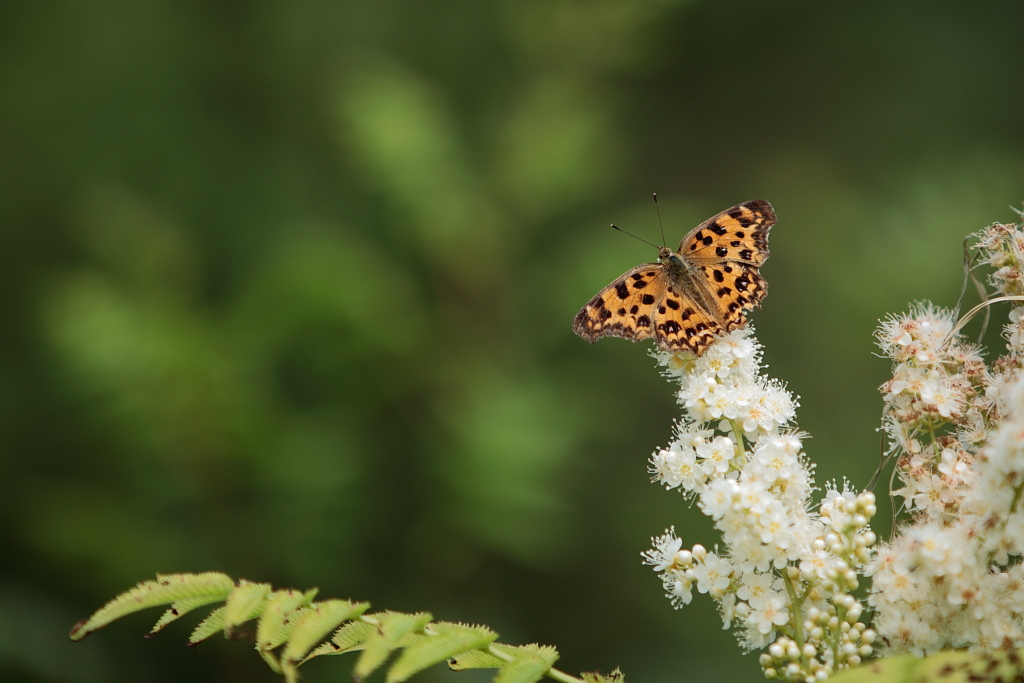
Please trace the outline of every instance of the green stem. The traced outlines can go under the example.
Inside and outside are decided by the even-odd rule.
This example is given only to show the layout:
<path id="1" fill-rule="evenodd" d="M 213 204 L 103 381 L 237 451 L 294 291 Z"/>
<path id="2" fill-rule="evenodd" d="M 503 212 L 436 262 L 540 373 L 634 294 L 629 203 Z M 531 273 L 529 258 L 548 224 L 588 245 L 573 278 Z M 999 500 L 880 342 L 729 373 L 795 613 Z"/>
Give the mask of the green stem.
<path id="1" fill-rule="evenodd" d="M 1014 495 L 1010 507 L 1010 514 L 1012 514 L 1016 511 L 1018 502 L 1021 498 L 1023 492 L 1024 494 L 1024 483 L 1023 483 L 1014 488 Z"/>
<path id="2" fill-rule="evenodd" d="M 809 666 L 809 661 L 803 651 L 803 647 L 805 643 L 805 636 L 803 630 L 803 623 L 802 604 L 805 596 L 802 597 L 797 595 L 795 587 L 789 576 L 788 571 L 784 570 L 781 573 L 787 591 L 793 605 L 793 638 L 797 645 L 800 651 L 800 660 L 805 671 Z"/>
<path id="3" fill-rule="evenodd" d="M 737 461 L 737 467 L 745 463 L 745 451 L 743 431 L 735 419 L 729 419 L 729 422 L 735 442 L 736 455 Z"/>

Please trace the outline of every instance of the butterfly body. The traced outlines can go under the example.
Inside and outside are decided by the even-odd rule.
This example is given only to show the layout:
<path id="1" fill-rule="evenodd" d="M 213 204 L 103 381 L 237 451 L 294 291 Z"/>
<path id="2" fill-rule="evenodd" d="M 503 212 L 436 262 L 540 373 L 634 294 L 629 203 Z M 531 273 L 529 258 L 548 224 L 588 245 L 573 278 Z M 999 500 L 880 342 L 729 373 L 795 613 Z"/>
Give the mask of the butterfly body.
<path id="1" fill-rule="evenodd" d="M 604 336 L 615 336 L 635 341 L 654 338 L 663 351 L 687 350 L 699 357 L 718 336 L 746 325 L 744 311 L 756 307 L 766 294 L 767 284 L 757 270 L 768 257 L 767 236 L 777 217 L 768 201 L 755 200 L 735 206 L 709 219 L 688 233 L 675 252 L 666 247 L 659 248 L 659 262 L 643 264 L 630 270 L 607 286 L 580 310 L 574 321 L 574 332 L 591 343 Z"/>

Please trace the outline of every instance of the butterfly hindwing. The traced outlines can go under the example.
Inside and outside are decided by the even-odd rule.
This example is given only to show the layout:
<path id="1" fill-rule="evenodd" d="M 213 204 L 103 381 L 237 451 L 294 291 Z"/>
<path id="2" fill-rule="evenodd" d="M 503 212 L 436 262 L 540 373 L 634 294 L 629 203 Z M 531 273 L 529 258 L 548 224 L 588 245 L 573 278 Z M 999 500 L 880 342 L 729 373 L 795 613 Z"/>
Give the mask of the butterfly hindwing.
<path id="1" fill-rule="evenodd" d="M 658 346 L 661 350 L 673 352 L 687 350 L 698 356 L 723 333 L 721 326 L 711 315 L 689 297 L 681 296 L 670 287 L 663 302 L 657 307 L 656 314 L 655 335 Z"/>
<path id="2" fill-rule="evenodd" d="M 718 314 L 718 319 L 725 321 L 725 332 L 743 327 L 747 322 L 742 313 L 742 309 L 751 309 L 760 303 L 767 292 L 767 282 L 760 275 L 756 267 L 738 262 L 728 262 L 720 264 L 700 266 L 710 284 Z"/>

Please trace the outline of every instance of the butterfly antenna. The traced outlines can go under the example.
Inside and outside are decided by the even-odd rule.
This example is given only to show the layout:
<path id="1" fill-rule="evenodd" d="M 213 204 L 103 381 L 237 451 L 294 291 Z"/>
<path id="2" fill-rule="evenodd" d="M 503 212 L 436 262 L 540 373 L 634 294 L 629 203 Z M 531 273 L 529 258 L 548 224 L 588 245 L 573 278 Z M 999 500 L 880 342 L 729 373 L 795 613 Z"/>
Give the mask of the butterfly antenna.
<path id="1" fill-rule="evenodd" d="M 660 207 L 659 207 L 656 193 L 652 193 L 652 195 L 655 205 L 661 231 L 662 237 L 662 243 L 665 244 L 666 242 L 664 230 L 662 220 L 660 213 Z"/>
<path id="2" fill-rule="evenodd" d="M 661 246 L 653 244 L 653 243 L 645 239 L 635 235 L 613 224 L 612 223 L 611 227 L 640 241 L 650 245 L 660 250 Z"/>

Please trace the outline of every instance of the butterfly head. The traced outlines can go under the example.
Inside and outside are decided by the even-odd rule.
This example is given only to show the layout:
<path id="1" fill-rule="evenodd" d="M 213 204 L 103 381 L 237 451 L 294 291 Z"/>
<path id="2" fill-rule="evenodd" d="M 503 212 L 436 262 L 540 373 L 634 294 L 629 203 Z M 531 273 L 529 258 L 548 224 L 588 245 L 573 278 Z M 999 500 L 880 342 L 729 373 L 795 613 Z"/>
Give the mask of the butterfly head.
<path id="1" fill-rule="evenodd" d="M 667 247 L 659 247 L 659 261 L 666 265 L 671 265 L 682 266 L 682 260 L 680 256 Z"/>

